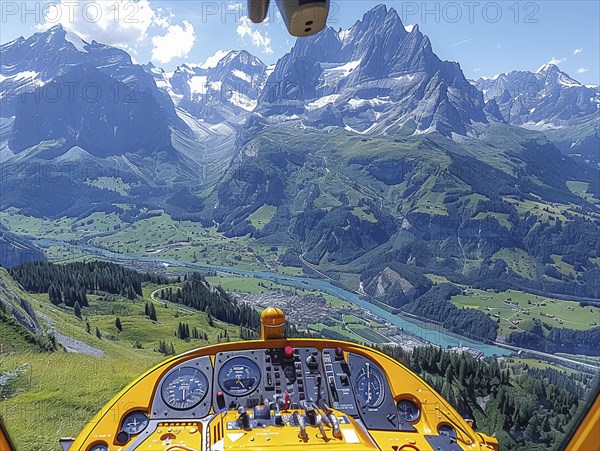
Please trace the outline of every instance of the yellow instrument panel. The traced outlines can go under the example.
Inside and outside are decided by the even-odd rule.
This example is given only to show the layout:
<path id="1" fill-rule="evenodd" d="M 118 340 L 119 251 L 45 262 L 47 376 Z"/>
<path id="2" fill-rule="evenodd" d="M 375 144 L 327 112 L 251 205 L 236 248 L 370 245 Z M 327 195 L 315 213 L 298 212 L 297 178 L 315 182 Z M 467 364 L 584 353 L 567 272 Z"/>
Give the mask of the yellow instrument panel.
<path id="1" fill-rule="evenodd" d="M 123 451 L 127 450 L 194 451 L 313 449 L 414 451 L 419 450 L 498 450 L 498 443 L 495 439 L 477 432 L 438 394 L 415 374 L 393 359 L 375 350 L 356 344 L 326 340 L 284 338 L 284 316 L 282 310 L 270 308 L 263 312 L 261 340 L 222 344 L 195 350 L 168 360 L 144 374 L 120 393 L 101 410 L 76 438 L 60 440 L 64 449 L 75 451 Z"/>

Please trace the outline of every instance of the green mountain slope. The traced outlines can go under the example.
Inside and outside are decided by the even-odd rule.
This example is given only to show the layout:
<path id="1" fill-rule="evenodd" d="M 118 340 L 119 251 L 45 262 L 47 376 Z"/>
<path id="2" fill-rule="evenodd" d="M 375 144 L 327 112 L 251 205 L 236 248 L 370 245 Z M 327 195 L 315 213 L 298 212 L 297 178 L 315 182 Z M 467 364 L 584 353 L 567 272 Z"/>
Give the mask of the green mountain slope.
<path id="1" fill-rule="evenodd" d="M 336 128 L 317 130 L 295 124 L 250 128 L 241 151 L 222 181 L 205 202 L 216 207 L 206 214 L 216 221 L 220 231 L 231 237 L 250 234 L 260 243 L 288 246 L 300 258 L 354 289 L 362 288 L 368 293 L 396 307 L 413 299 L 430 288 L 421 276 L 427 273 L 440 275 L 458 283 L 483 283 L 579 297 L 598 297 L 597 286 L 589 282 L 599 275 L 598 257 L 600 250 L 600 211 L 598 207 L 598 174 L 564 156 L 540 134 L 503 125 L 489 127 L 482 136 L 457 142 L 437 135 L 402 137 L 368 137 Z M 373 281 L 390 268 L 400 276 L 387 281 L 387 289 L 379 289 Z M 251 219 L 268 208 L 270 213 L 259 225 Z M 587 187 L 584 197 L 568 187 Z M 574 271 L 564 272 L 565 264 Z"/>
<path id="2" fill-rule="evenodd" d="M 2 339 L 0 350 L 0 410 L 18 449 L 45 450 L 59 450 L 58 438 L 65 436 L 76 436 L 97 411 L 127 384 L 148 369 L 165 359 L 161 343 L 166 343 L 167 351 L 179 353 L 224 340 L 239 340 L 240 327 L 209 319 L 207 314 L 161 301 L 153 301 L 153 293 L 159 289 L 178 286 L 175 279 L 174 285 L 163 286 L 144 284 L 142 295 L 133 300 L 103 292 L 88 293 L 89 306 L 81 308 L 81 319 L 76 316 L 73 308 L 50 303 L 47 293 L 32 294 L 24 292 L 4 269 L 0 270 L 0 316 L 0 332 Z M 56 351 L 50 352 L 38 343 L 37 337 L 20 324 L 11 313 L 13 307 L 31 320 L 35 319 L 43 331 L 55 335 Z M 198 338 L 180 339 L 174 335 L 183 323 L 192 331 L 201 331 Z M 145 306 L 152 304 L 156 313 L 156 321 L 145 315 Z M 76 274 L 65 267 L 64 272 L 77 278 Z M 116 317 L 120 319 L 121 331 L 116 326 Z"/>

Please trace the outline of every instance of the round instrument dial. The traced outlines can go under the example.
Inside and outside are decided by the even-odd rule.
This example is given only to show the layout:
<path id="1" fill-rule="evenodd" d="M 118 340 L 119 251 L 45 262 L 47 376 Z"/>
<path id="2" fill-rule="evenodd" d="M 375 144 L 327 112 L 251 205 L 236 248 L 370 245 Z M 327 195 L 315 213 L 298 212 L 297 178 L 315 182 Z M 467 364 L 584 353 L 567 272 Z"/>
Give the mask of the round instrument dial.
<path id="1" fill-rule="evenodd" d="M 356 391 L 359 399 L 365 407 L 375 408 L 379 407 L 383 402 L 385 394 L 383 380 L 383 376 L 377 367 L 367 362 L 358 373 L 355 380 Z"/>
<path id="2" fill-rule="evenodd" d="M 410 423 L 414 422 L 418 420 L 420 416 L 420 410 L 418 406 L 412 401 L 407 399 L 403 399 L 398 402 L 397 407 L 398 409 L 399 417 L 405 421 Z"/>
<path id="3" fill-rule="evenodd" d="M 245 396 L 253 392 L 259 385 L 261 378 L 261 373 L 257 364 L 251 360 L 245 357 L 234 357 L 226 362 L 221 368 L 218 376 L 219 384 L 222 390 L 231 396 L 238 397 Z"/>
<path id="4" fill-rule="evenodd" d="M 89 447 L 89 451 L 108 451 L 109 449 L 107 445 L 103 443 L 99 443 L 94 445 L 90 448 Z"/>
<path id="5" fill-rule="evenodd" d="M 143 431 L 147 426 L 149 421 L 147 416 L 145 412 L 140 411 L 136 411 L 127 415 L 123 421 L 122 430 L 126 432 L 130 435 L 136 435 Z"/>
<path id="6" fill-rule="evenodd" d="M 438 434 L 442 436 L 447 436 L 456 439 L 457 435 L 456 430 L 451 426 L 447 424 L 443 424 L 438 427 Z"/>
<path id="7" fill-rule="evenodd" d="M 177 410 L 187 410 L 192 408 L 199 404 L 207 394 L 208 388 L 208 381 L 205 375 L 199 369 L 188 367 L 183 367 L 175 370 L 166 377 L 162 385 L 161 394 L 164 402 L 170 407 Z"/>

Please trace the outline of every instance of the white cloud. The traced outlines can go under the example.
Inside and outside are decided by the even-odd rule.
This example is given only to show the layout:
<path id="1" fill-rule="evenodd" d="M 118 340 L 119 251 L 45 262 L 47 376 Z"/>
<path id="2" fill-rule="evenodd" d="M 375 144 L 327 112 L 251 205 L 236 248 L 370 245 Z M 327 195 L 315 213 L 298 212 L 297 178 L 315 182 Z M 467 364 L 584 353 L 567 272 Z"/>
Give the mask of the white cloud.
<path id="1" fill-rule="evenodd" d="M 479 68 L 475 68 L 474 67 L 473 72 L 479 72 L 482 70 Z"/>
<path id="2" fill-rule="evenodd" d="M 577 48 L 573 50 L 573 55 L 575 55 L 581 53 L 583 50 L 583 48 Z"/>
<path id="3" fill-rule="evenodd" d="M 35 27 L 39 30 L 44 30 L 59 24 L 71 30 L 87 41 L 95 40 L 102 43 L 126 49 L 144 41 L 147 36 L 149 28 L 158 21 L 162 19 L 162 15 L 153 10 L 148 0 L 140 0 L 136 2 L 129 0 L 100 1 L 84 0 L 76 1 L 68 0 L 61 0 L 57 2 L 51 2 L 45 9 L 45 22 Z"/>
<path id="4" fill-rule="evenodd" d="M 258 48 L 261 48 L 263 52 L 269 54 L 273 53 L 273 50 L 271 46 L 271 40 L 266 32 L 263 35 L 259 30 L 251 28 L 256 26 L 250 20 L 247 16 L 243 16 L 240 20 L 237 27 L 237 33 L 242 39 L 249 38 L 254 46 Z"/>
<path id="5" fill-rule="evenodd" d="M 172 25 L 168 26 L 166 34 L 159 36 L 153 36 L 152 41 L 153 46 L 152 53 L 152 59 L 161 63 L 167 63 L 176 58 L 183 58 L 187 56 L 194 46 L 196 39 L 195 31 L 193 25 L 184 19 L 183 26 L 177 25 Z"/>
<path id="6" fill-rule="evenodd" d="M 582 74 L 589 71 L 589 69 L 587 68 L 582 68 L 584 67 L 577 69 L 577 73 Z"/>
<path id="7" fill-rule="evenodd" d="M 551 65 L 558 65 L 563 62 L 567 60 L 567 58 L 560 58 L 552 57 L 552 59 L 546 64 Z"/>
<path id="8" fill-rule="evenodd" d="M 218 50 L 217 50 L 215 54 L 207 58 L 206 60 L 200 67 L 204 69 L 212 68 L 216 67 L 220 60 L 224 58 L 229 52 L 230 51 Z"/>
<path id="9" fill-rule="evenodd" d="M 62 0 L 50 3 L 45 8 L 45 22 L 36 26 L 37 30 L 45 30 L 55 25 L 59 24 L 75 33 L 89 43 L 93 40 L 127 50 L 132 55 L 137 54 L 137 50 L 151 41 L 153 45 L 152 59 L 162 63 L 166 63 L 177 57 L 186 57 L 194 45 L 196 37 L 193 25 L 186 21 L 181 25 L 174 24 L 175 15 L 168 9 L 159 8 L 153 9 L 149 0 L 113 0 L 109 1 L 93 0 Z M 162 33 L 149 39 L 155 32 Z"/>

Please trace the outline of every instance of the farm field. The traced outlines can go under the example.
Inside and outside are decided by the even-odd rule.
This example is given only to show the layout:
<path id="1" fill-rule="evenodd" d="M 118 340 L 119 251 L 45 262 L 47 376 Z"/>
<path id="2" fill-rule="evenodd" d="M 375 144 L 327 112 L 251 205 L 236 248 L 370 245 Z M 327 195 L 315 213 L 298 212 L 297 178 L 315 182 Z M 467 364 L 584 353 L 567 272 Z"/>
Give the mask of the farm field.
<path id="1" fill-rule="evenodd" d="M 495 293 L 476 289 L 466 288 L 467 295 L 459 295 L 452 297 L 451 301 L 459 308 L 473 308 L 483 311 L 492 317 L 499 320 L 499 334 L 504 335 L 520 330 L 519 325 L 537 319 L 554 327 L 561 327 L 579 330 L 586 330 L 600 324 L 600 307 L 582 307 L 576 302 L 558 300 L 512 290 L 499 293 Z"/>
<path id="2" fill-rule="evenodd" d="M 151 216 L 131 224 L 122 221 L 116 213 L 109 214 L 96 212 L 83 219 L 77 220 L 73 218 L 50 219 L 36 218 L 22 214 L 16 209 L 12 208 L 0 212 L 0 224 L 13 233 L 35 239 L 52 239 L 58 241 L 79 240 L 117 253 L 132 254 L 197 263 L 227 266 L 250 270 L 267 269 L 291 275 L 302 275 L 302 268 L 284 267 L 278 260 L 288 248 L 276 247 L 252 243 L 249 237 L 228 238 L 218 232 L 215 227 L 206 228 L 197 222 L 176 220 L 162 211 L 146 212 Z M 46 256 L 52 261 L 61 262 L 85 259 L 85 255 L 67 246 L 53 245 L 45 248 Z M 265 206 L 257 211 L 252 219 L 266 225 L 274 213 L 274 208 Z"/>

